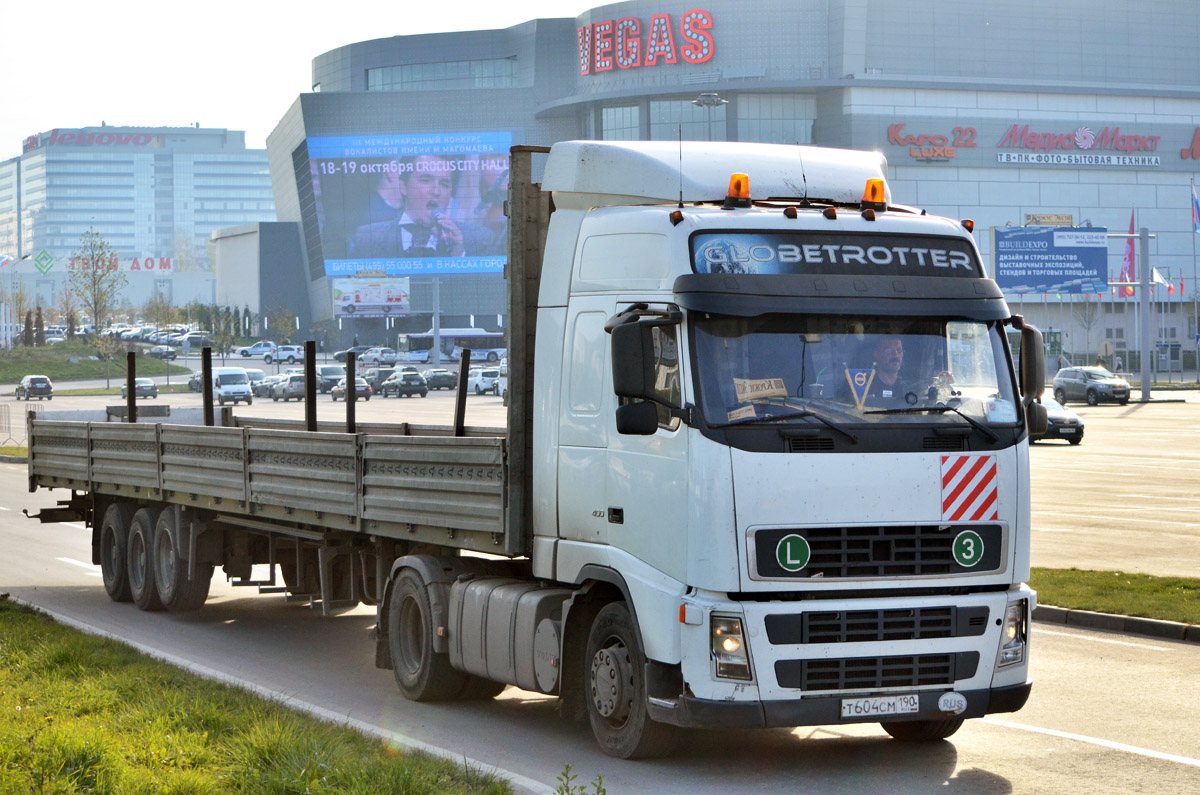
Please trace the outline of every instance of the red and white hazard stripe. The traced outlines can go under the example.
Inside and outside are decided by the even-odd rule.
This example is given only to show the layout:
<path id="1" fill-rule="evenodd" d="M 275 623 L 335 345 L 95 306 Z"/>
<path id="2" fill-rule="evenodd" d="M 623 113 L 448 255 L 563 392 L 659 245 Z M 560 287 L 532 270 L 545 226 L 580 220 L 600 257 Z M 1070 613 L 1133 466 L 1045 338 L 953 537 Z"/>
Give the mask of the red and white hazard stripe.
<path id="1" fill-rule="evenodd" d="M 996 457 L 988 455 L 948 455 L 941 458 L 942 518 L 948 521 L 998 520 L 996 471 L 997 472 Z"/>

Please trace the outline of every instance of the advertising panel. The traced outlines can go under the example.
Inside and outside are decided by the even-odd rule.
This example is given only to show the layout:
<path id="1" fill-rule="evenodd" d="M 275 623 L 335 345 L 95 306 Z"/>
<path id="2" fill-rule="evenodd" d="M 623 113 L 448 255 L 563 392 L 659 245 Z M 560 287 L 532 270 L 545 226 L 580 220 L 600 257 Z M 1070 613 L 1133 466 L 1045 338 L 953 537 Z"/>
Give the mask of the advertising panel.
<path id="1" fill-rule="evenodd" d="M 409 281 L 407 277 L 394 278 L 372 279 L 360 278 L 344 278 L 332 279 L 334 317 L 362 317 L 407 316 L 410 312 L 410 302 Z"/>
<path id="2" fill-rule="evenodd" d="M 1108 291 L 1107 264 L 1107 229 L 1102 227 L 1037 227 L 993 228 L 993 249 L 995 253 L 995 279 L 1003 291 L 1019 293 L 1053 293 L 1084 294 Z"/>
<path id="3" fill-rule="evenodd" d="M 508 185 L 508 153 L 513 139 L 510 132 L 480 133 L 361 135 L 307 138 L 326 275 L 331 277 L 428 275 L 502 272 L 506 257 L 506 228 L 503 207 Z"/>

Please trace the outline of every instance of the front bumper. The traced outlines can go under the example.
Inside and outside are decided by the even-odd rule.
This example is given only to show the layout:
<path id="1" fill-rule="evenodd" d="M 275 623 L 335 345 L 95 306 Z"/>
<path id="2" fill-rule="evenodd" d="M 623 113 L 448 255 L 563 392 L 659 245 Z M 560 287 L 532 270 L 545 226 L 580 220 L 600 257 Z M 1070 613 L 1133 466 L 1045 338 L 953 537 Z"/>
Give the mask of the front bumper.
<path id="1" fill-rule="evenodd" d="M 660 722 L 683 727 L 702 728 L 767 728 L 854 723 L 878 723 L 879 717 L 865 717 L 845 719 L 841 717 L 841 696 L 829 696 L 769 702 L 757 701 L 726 701 L 706 700 L 685 695 L 671 702 L 653 699 L 647 704 L 650 717 Z M 944 691 L 919 693 L 919 712 L 888 718 L 895 721 L 923 720 L 942 720 L 950 717 L 977 718 L 988 714 L 1018 711 L 1024 706 L 1031 692 L 1032 681 L 1021 684 L 974 691 L 956 691 L 966 699 L 967 709 L 955 716 L 939 709 L 938 702 Z"/>

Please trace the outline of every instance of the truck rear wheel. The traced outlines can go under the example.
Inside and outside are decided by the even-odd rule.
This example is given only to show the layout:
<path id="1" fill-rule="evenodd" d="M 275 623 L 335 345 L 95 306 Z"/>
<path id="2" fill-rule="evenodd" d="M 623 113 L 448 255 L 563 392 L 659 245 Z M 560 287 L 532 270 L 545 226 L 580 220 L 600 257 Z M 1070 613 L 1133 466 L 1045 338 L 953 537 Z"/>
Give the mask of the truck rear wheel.
<path id="1" fill-rule="evenodd" d="M 100 553 L 102 576 L 106 591 L 112 600 L 118 602 L 127 602 L 132 600 L 126 566 L 128 531 L 135 508 L 127 503 L 116 503 L 109 506 L 104 515 L 100 532 Z"/>
<path id="2" fill-rule="evenodd" d="M 584 661 L 588 718 L 595 738 L 603 751 L 610 756 L 627 759 L 650 758 L 667 755 L 673 750 L 678 739 L 678 728 L 655 721 L 647 713 L 644 673 L 646 662 L 638 630 L 624 602 L 614 602 L 603 607 L 596 616 L 590 631 Z"/>
<path id="3" fill-rule="evenodd" d="M 964 723 L 964 718 L 948 718 L 939 720 L 900 721 L 881 722 L 882 728 L 895 739 L 908 742 L 927 742 L 945 739 L 953 735 Z"/>
<path id="4" fill-rule="evenodd" d="M 406 568 L 399 573 L 391 592 L 388 615 L 388 635 L 394 675 L 399 689 L 406 698 L 415 701 L 433 701 L 454 699 L 463 694 L 468 684 L 467 675 L 450 667 L 449 654 L 436 652 L 433 647 L 433 618 L 428 592 L 422 579 L 416 571 Z"/>
<path id="5" fill-rule="evenodd" d="M 150 611 L 161 610 L 163 606 L 154 581 L 154 575 L 152 562 L 153 538 L 158 513 L 157 509 L 145 507 L 136 511 L 130 523 L 127 546 L 127 572 L 132 599 L 139 609 Z"/>
<path id="6" fill-rule="evenodd" d="M 213 565 L 196 563 L 194 580 L 188 577 L 188 563 L 179 556 L 179 543 L 180 535 L 174 510 L 168 509 L 161 513 L 155 528 L 153 553 L 154 567 L 154 577 L 160 600 L 166 609 L 172 611 L 185 611 L 199 609 L 207 599 L 213 572 Z"/>

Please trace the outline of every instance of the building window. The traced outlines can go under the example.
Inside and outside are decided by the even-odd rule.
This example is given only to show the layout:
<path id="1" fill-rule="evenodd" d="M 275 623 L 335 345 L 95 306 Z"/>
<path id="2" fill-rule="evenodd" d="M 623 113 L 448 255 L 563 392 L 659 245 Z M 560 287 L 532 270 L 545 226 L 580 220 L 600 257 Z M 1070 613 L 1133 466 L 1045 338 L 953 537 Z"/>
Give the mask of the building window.
<path id="1" fill-rule="evenodd" d="M 409 64 L 367 69 L 367 91 L 408 91 L 511 87 L 516 85 L 517 65 L 515 58 Z"/>
<path id="2" fill-rule="evenodd" d="M 812 99 L 803 95 L 781 94 L 776 95 L 744 94 L 738 96 L 737 115 L 738 140 L 743 141 L 786 144 L 811 144 L 813 120 L 815 113 L 815 105 Z"/>
<path id="3" fill-rule="evenodd" d="M 640 130 L 640 110 L 638 106 L 624 106 L 622 107 L 606 107 L 601 109 L 601 140 L 637 140 L 641 139 Z"/>
<path id="4" fill-rule="evenodd" d="M 650 102 L 650 140 L 674 140 L 682 136 L 683 140 L 705 141 L 714 140 L 726 140 L 726 105 L 700 106 L 693 104 L 692 100 L 684 100 L 656 101 Z"/>

